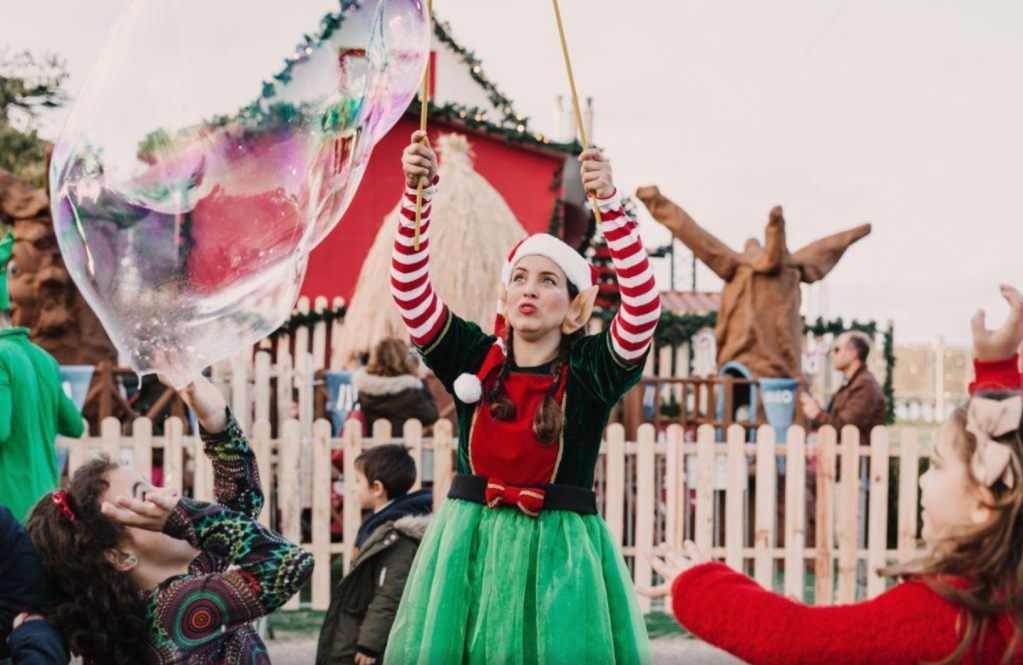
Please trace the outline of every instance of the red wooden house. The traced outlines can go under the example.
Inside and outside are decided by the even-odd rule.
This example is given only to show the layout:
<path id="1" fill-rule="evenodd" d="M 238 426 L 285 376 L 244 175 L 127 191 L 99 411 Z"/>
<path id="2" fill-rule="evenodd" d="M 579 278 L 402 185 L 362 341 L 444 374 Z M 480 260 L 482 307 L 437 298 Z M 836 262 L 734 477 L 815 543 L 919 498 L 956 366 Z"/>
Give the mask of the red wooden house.
<path id="1" fill-rule="evenodd" d="M 475 167 L 502 195 L 523 227 L 530 233 L 552 230 L 577 247 L 588 237 L 592 217 L 582 207 L 584 198 L 578 176 L 578 143 L 560 143 L 531 130 L 528 119 L 517 113 L 512 102 L 487 78 L 479 61 L 452 38 L 447 24 L 436 22 L 431 58 L 433 75 L 429 123 L 431 139 L 442 133 L 456 132 L 468 136 L 475 154 Z M 313 300 L 317 296 L 350 298 L 364 260 L 386 215 L 394 208 L 404 187 L 399 158 L 411 135 L 419 126 L 419 105 L 417 101 L 376 147 L 358 192 L 339 225 L 311 254 L 301 294 Z"/>

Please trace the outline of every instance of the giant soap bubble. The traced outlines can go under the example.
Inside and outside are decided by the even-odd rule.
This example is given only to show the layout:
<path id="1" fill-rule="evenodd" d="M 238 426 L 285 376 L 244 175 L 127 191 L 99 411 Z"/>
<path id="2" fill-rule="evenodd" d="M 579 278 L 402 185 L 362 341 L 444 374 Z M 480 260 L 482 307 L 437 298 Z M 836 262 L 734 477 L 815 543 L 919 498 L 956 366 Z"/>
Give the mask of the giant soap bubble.
<path id="1" fill-rule="evenodd" d="M 161 370 L 180 386 L 199 369 L 249 346 L 279 327 L 291 311 L 304 272 L 306 255 L 336 226 L 354 196 L 375 143 L 394 125 L 415 95 L 424 72 L 429 45 L 429 24 L 423 2 L 408 0 L 133 0 L 124 11 L 55 148 L 51 171 L 51 195 L 58 239 L 69 271 L 122 354 L 140 375 Z"/>

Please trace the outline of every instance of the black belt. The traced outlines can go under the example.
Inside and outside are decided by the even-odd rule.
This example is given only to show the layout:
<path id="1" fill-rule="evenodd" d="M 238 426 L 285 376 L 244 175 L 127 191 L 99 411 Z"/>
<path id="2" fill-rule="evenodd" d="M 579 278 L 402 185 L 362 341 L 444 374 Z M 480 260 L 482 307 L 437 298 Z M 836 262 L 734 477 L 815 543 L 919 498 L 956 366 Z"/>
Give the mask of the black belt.
<path id="1" fill-rule="evenodd" d="M 536 489 L 542 491 L 544 495 L 542 509 L 568 511 L 586 515 L 598 515 L 595 492 L 579 487 L 560 484 L 538 484 L 525 488 L 513 488 L 520 490 Z M 456 474 L 447 497 L 466 500 L 487 505 L 487 490 L 491 480 L 486 477 L 477 475 Z"/>

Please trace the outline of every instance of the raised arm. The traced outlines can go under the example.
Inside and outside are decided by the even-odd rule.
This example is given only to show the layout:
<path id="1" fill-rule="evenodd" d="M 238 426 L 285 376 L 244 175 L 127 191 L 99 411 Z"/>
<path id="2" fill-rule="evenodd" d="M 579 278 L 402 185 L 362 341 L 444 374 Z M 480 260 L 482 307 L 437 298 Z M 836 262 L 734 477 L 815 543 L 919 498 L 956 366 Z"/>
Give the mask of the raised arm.
<path id="1" fill-rule="evenodd" d="M 611 341 L 614 352 L 624 363 L 633 364 L 639 362 L 650 348 L 661 313 L 660 299 L 653 273 L 635 221 L 626 213 L 616 189 L 608 198 L 598 199 L 602 220 L 599 228 L 607 240 L 615 268 L 621 297 L 621 305 L 610 326 Z"/>
<path id="2" fill-rule="evenodd" d="M 196 416 L 206 454 L 213 463 L 216 501 L 229 509 L 240 512 L 254 519 L 258 517 L 264 505 L 264 500 L 258 467 L 254 452 L 230 410 L 220 390 L 203 375 L 198 375 L 184 388 L 176 392 Z"/>
<path id="3" fill-rule="evenodd" d="M 793 260 L 801 268 L 803 282 L 812 283 L 823 279 L 837 264 L 850 246 L 871 233 L 871 224 L 865 224 L 855 228 L 820 239 L 804 247 L 793 254 Z"/>
<path id="4" fill-rule="evenodd" d="M 780 206 L 776 206 L 770 213 L 769 221 L 765 230 L 765 244 L 762 251 L 753 259 L 751 266 L 757 273 L 774 273 L 781 268 L 787 250 L 785 221 Z"/>
<path id="5" fill-rule="evenodd" d="M 612 406 L 641 379 L 646 355 L 651 347 L 655 330 L 660 317 L 660 299 L 653 273 L 635 221 L 629 216 L 613 183 L 610 166 L 598 150 L 587 150 L 581 155 L 583 184 L 589 193 L 596 195 L 601 215 L 600 230 L 606 238 L 615 268 L 621 297 L 621 305 L 610 326 L 598 335 L 585 337 L 573 346 L 570 369 L 573 375 L 595 399 L 608 406 Z"/>
<path id="6" fill-rule="evenodd" d="M 57 432 L 60 435 L 79 439 L 85 432 L 85 425 L 81 414 L 73 401 L 64 391 L 60 378 L 60 369 L 55 359 L 52 363 L 52 373 L 54 378 L 57 402 Z"/>
<path id="7" fill-rule="evenodd" d="M 256 457 L 247 439 L 232 414 L 228 411 L 228 424 L 224 430 L 218 433 L 200 432 L 206 454 L 213 463 L 214 475 L 214 494 L 217 502 L 226 507 L 244 514 L 254 519 L 259 517 L 265 501 Z"/>
<path id="8" fill-rule="evenodd" d="M 739 254 L 730 248 L 712 234 L 700 227 L 692 217 L 682 208 L 662 195 L 656 186 L 648 186 L 639 189 L 636 195 L 644 204 L 655 219 L 671 231 L 674 237 L 681 241 L 705 264 L 722 279 L 726 281 L 731 278 L 739 264 Z"/>
<path id="9" fill-rule="evenodd" d="M 955 648 L 958 611 L 921 582 L 906 582 L 870 601 L 835 607 L 809 607 L 764 589 L 751 579 L 717 563 L 708 563 L 693 568 L 676 579 L 672 589 L 673 610 L 680 624 L 701 639 L 753 665 L 806 665 L 831 662 L 852 665 L 892 665 L 915 662 L 938 662 L 948 657 Z"/>
<path id="10" fill-rule="evenodd" d="M 968 387 L 971 395 L 981 391 L 1020 391 L 1023 387 L 1023 368 L 1020 364 L 1020 349 L 1023 338 L 1023 325 L 1020 320 L 1023 315 L 1023 296 L 1017 288 L 1004 283 L 1000 288 L 1001 294 L 1009 306 L 1009 314 L 999 328 L 988 330 L 986 322 L 986 312 L 982 309 L 978 310 L 971 321 L 973 344 L 975 379 Z"/>
<path id="11" fill-rule="evenodd" d="M 187 541 L 198 549 L 208 552 L 226 562 L 230 567 L 227 572 L 180 577 L 171 582 L 158 596 L 153 619 L 172 636 L 186 636 L 191 643 L 219 633 L 225 628 L 250 621 L 274 612 L 303 587 L 313 573 L 314 561 L 310 553 L 262 526 L 253 519 L 217 504 L 209 504 L 181 499 L 171 513 L 163 529 L 167 535 Z M 202 622 L 192 620 L 200 614 L 206 615 Z"/>
<path id="12" fill-rule="evenodd" d="M 436 156 L 429 145 L 420 145 L 423 132 L 415 132 L 403 156 L 403 166 L 406 182 L 392 254 L 391 292 L 412 341 L 422 354 L 427 364 L 451 393 L 457 377 L 465 371 L 474 371 L 495 339 L 482 332 L 478 325 L 463 320 L 453 314 L 435 292 L 430 280 L 431 227 L 432 204 L 439 180 Z M 419 178 L 427 178 L 431 185 L 423 189 L 419 250 L 415 248 L 415 221 L 416 187 Z"/>

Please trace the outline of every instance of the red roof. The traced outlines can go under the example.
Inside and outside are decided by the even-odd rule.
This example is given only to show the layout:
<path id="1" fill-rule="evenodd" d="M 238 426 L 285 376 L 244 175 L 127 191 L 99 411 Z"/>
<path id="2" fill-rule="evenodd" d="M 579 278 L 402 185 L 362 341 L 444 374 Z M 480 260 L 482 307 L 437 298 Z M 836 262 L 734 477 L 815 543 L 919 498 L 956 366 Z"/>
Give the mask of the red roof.
<path id="1" fill-rule="evenodd" d="M 720 292 L 684 291 L 666 291 L 661 293 L 662 309 L 677 315 L 688 314 L 704 314 L 719 310 L 721 296 Z"/>

